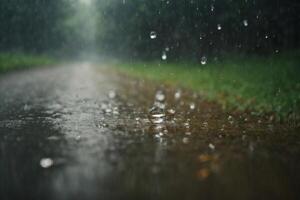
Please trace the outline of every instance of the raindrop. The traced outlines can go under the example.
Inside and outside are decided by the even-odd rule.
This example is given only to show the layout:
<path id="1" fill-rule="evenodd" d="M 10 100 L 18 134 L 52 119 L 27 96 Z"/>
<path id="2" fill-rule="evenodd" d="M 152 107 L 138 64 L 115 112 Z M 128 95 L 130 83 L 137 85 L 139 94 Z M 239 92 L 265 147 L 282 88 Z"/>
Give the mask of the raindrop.
<path id="1" fill-rule="evenodd" d="M 167 105 L 158 101 L 155 101 L 154 104 L 155 107 L 160 109 L 163 110 L 165 109 L 166 106 Z"/>
<path id="2" fill-rule="evenodd" d="M 176 111 L 173 109 L 169 109 L 168 112 L 170 114 L 175 114 Z"/>
<path id="3" fill-rule="evenodd" d="M 163 52 L 161 58 L 163 60 L 167 60 L 167 56 L 166 52 Z"/>
<path id="4" fill-rule="evenodd" d="M 155 125 L 154 129 L 157 131 L 161 131 L 166 127 L 164 125 L 158 124 L 156 125 Z"/>
<path id="5" fill-rule="evenodd" d="M 182 139 L 183 144 L 184 143 L 185 144 L 189 143 L 189 138 L 185 137 Z"/>
<path id="6" fill-rule="evenodd" d="M 215 144 L 214 146 L 211 142 L 209 145 L 209 147 L 211 150 L 215 150 Z"/>
<path id="7" fill-rule="evenodd" d="M 150 34 L 150 38 L 152 39 L 156 39 L 157 37 L 157 33 L 155 31 L 151 31 Z"/>
<path id="8" fill-rule="evenodd" d="M 247 137 L 246 135 L 242 135 L 242 140 L 245 141 Z"/>
<path id="9" fill-rule="evenodd" d="M 160 124 L 164 122 L 164 118 L 158 118 L 154 117 L 153 119 L 152 117 L 152 121 L 151 119 L 152 123 L 156 124 Z"/>
<path id="10" fill-rule="evenodd" d="M 75 138 L 76 141 L 79 141 L 81 138 L 80 134 L 79 136 L 78 134 Z"/>
<path id="11" fill-rule="evenodd" d="M 222 28 L 221 24 L 218 24 L 217 26 L 217 30 L 221 30 Z"/>
<path id="12" fill-rule="evenodd" d="M 118 107 L 114 107 L 113 110 L 113 114 L 115 115 L 119 115 Z"/>
<path id="13" fill-rule="evenodd" d="M 211 12 L 213 12 L 215 8 L 214 5 L 211 5 Z"/>
<path id="14" fill-rule="evenodd" d="M 181 91 L 179 89 L 174 95 L 175 99 L 177 100 L 181 98 Z"/>
<path id="15" fill-rule="evenodd" d="M 190 109 L 193 110 L 197 107 L 196 106 L 195 103 L 191 103 L 190 105 Z"/>
<path id="16" fill-rule="evenodd" d="M 165 116 L 165 114 L 153 114 L 152 117 L 157 118 L 161 118 Z"/>
<path id="17" fill-rule="evenodd" d="M 202 56 L 201 61 L 202 66 L 203 65 L 207 64 L 207 60 L 206 56 Z"/>
<path id="18" fill-rule="evenodd" d="M 51 140 L 55 141 L 53 140 L 59 140 L 59 137 L 55 136 L 50 136 L 46 139 Z"/>
<path id="19" fill-rule="evenodd" d="M 107 108 L 106 110 L 105 108 L 105 113 L 111 113 L 113 111 L 109 108 Z"/>
<path id="20" fill-rule="evenodd" d="M 170 49 L 171 48 L 167 47 L 166 46 L 165 51 L 169 51 Z"/>
<path id="21" fill-rule="evenodd" d="M 255 146 L 253 142 L 251 142 L 249 143 L 249 147 L 248 147 L 250 152 L 253 152 L 255 150 Z"/>
<path id="22" fill-rule="evenodd" d="M 193 133 L 190 132 L 186 132 L 185 135 L 189 136 Z"/>
<path id="23" fill-rule="evenodd" d="M 44 158 L 40 160 L 40 166 L 43 168 L 48 168 L 52 166 L 54 162 L 53 161 L 51 158 Z"/>
<path id="24" fill-rule="evenodd" d="M 164 101 L 165 100 L 165 96 L 162 91 L 158 91 L 155 96 L 156 100 L 159 101 Z"/>
<path id="25" fill-rule="evenodd" d="M 156 107 L 154 107 L 149 111 L 150 113 L 150 119 L 152 123 L 157 124 L 163 123 L 165 119 L 165 115 L 161 109 Z"/>
<path id="26" fill-rule="evenodd" d="M 189 122 L 186 122 L 183 124 L 186 129 L 189 129 L 190 127 L 190 126 Z"/>
<path id="27" fill-rule="evenodd" d="M 101 107 L 102 110 L 104 110 L 108 109 L 108 105 L 104 103 L 102 103 L 100 107 Z"/>
<path id="28" fill-rule="evenodd" d="M 243 20 L 243 24 L 246 28 L 248 25 L 248 20 Z"/>
<path id="29" fill-rule="evenodd" d="M 164 135 L 162 134 L 164 133 L 160 132 L 154 136 L 157 138 L 160 138 Z"/>
<path id="30" fill-rule="evenodd" d="M 26 104 L 25 104 L 23 109 L 25 110 L 23 111 L 29 111 L 30 110 L 30 106 L 29 106 Z"/>
<path id="31" fill-rule="evenodd" d="M 161 137 L 164 135 L 161 131 L 159 134 L 160 138 Z"/>
<path id="32" fill-rule="evenodd" d="M 109 91 L 109 94 L 108 95 L 110 99 L 112 99 L 116 97 L 116 92 L 114 91 Z"/>

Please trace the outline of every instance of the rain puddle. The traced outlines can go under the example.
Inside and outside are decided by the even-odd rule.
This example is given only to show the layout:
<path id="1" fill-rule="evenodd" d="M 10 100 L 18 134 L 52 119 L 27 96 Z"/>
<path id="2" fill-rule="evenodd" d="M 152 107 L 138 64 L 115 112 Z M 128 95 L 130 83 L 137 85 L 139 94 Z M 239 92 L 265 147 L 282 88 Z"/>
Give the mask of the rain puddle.
<path id="1" fill-rule="evenodd" d="M 257 116 L 252 113 L 225 112 L 216 104 L 204 101 L 200 96 L 184 89 L 155 84 L 119 76 L 86 64 L 75 66 L 38 70 L 4 77 L 5 85 L 0 85 L 1 105 L 5 105 L 0 108 L 0 195 L 6 199 L 13 197 L 48 199 L 211 199 L 296 199 L 300 196 L 298 189 L 300 158 L 300 143 L 298 129 L 275 123 L 272 116 Z M 31 92 L 24 92 L 27 88 L 32 88 Z M 9 93 L 7 88 L 13 88 Z M 14 85 L 17 81 L 19 86 Z"/>

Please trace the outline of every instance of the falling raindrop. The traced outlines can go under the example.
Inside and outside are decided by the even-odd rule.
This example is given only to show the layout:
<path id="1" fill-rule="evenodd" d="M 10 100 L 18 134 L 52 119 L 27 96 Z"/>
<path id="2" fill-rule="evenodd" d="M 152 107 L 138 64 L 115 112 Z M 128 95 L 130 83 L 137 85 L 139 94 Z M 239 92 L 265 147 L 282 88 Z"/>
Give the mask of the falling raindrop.
<path id="1" fill-rule="evenodd" d="M 175 92 L 177 93 L 174 94 L 174 98 L 177 100 L 181 98 L 181 91 L 179 90 Z"/>
<path id="2" fill-rule="evenodd" d="M 158 101 L 164 101 L 165 100 L 165 96 L 162 91 L 158 91 L 155 96 L 155 99 Z"/>
<path id="3" fill-rule="evenodd" d="M 119 115 L 118 107 L 114 107 L 113 110 L 113 114 L 115 115 Z"/>
<path id="4" fill-rule="evenodd" d="M 80 134 L 79 136 L 78 134 L 75 138 L 76 141 L 79 141 L 81 138 Z"/>
<path id="5" fill-rule="evenodd" d="M 108 95 L 110 99 L 112 99 L 116 97 L 116 92 L 114 91 L 109 91 L 109 94 Z"/>
<path id="6" fill-rule="evenodd" d="M 222 28 L 221 24 L 218 24 L 217 26 L 217 30 L 221 30 Z"/>
<path id="7" fill-rule="evenodd" d="M 46 139 L 50 140 L 54 140 L 52 141 L 59 140 L 59 137 L 55 136 L 51 136 Z"/>
<path id="8" fill-rule="evenodd" d="M 167 60 L 167 56 L 166 52 L 163 52 L 161 58 L 163 60 Z"/>
<path id="9" fill-rule="evenodd" d="M 249 147 L 248 147 L 250 152 L 252 153 L 255 149 L 255 146 L 253 142 L 251 142 L 249 143 Z"/>
<path id="10" fill-rule="evenodd" d="M 191 103 L 190 105 L 190 109 L 193 110 L 197 107 L 196 106 L 195 103 Z"/>
<path id="11" fill-rule="evenodd" d="M 243 20 L 243 24 L 246 28 L 248 25 L 248 20 Z"/>
<path id="12" fill-rule="evenodd" d="M 155 31 L 151 31 L 150 34 L 150 38 L 152 39 L 156 39 L 157 37 L 157 33 Z"/>
<path id="13" fill-rule="evenodd" d="M 213 12 L 215 8 L 214 5 L 211 5 L 211 12 Z"/>
<path id="14" fill-rule="evenodd" d="M 215 144 L 214 146 L 211 142 L 209 145 L 209 147 L 211 150 L 215 150 Z"/>
<path id="15" fill-rule="evenodd" d="M 242 140 L 245 141 L 247 137 L 246 135 L 242 135 Z"/>
<path id="16" fill-rule="evenodd" d="M 29 111 L 30 110 L 30 106 L 29 106 L 26 104 L 25 104 L 23 109 L 25 110 L 23 111 Z"/>
<path id="17" fill-rule="evenodd" d="M 40 160 L 40 166 L 43 168 L 48 168 L 52 166 L 54 162 L 51 158 L 44 158 Z"/>
<path id="18" fill-rule="evenodd" d="M 206 56 L 202 56 L 201 61 L 202 66 L 203 65 L 207 64 L 207 60 Z"/>

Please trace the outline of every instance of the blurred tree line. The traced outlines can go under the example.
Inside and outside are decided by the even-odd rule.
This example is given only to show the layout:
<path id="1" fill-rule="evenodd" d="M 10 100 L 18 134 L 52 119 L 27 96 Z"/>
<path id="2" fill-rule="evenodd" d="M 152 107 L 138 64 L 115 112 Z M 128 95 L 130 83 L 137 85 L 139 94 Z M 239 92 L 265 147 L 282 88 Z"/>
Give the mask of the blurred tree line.
<path id="1" fill-rule="evenodd" d="M 64 18 L 66 10 L 62 10 L 62 1 L 60 0 L 1 0 L 0 7 L 0 51 L 23 51 L 38 52 L 52 50 L 62 47 L 61 43 L 64 37 L 62 28 L 61 19 Z"/>
<path id="2" fill-rule="evenodd" d="M 147 59 L 158 59 L 165 53 L 170 58 L 176 59 L 181 57 L 198 59 L 203 56 L 218 55 L 229 52 L 264 54 L 299 48 L 300 44 L 300 2 L 296 0 L 150 0 L 92 0 L 92 6 L 79 9 L 77 4 L 80 0 L 1 0 L 0 9 L 0 51 L 13 50 L 43 52 L 59 50 L 69 51 L 82 50 L 92 45 L 94 50 L 120 56 Z"/>
<path id="3" fill-rule="evenodd" d="M 101 32 L 99 38 L 101 43 L 106 50 L 122 55 L 144 58 L 157 58 L 166 52 L 169 58 L 177 58 L 181 57 L 198 59 L 206 55 L 219 55 L 228 52 L 237 52 L 262 54 L 294 49 L 300 47 L 300 2 L 297 0 L 151 0 L 110 0 L 109 3 L 103 3 L 103 1 L 99 1 L 99 8 L 102 9 Z M 148 36 L 154 31 L 157 35 L 157 39 L 152 39 Z"/>

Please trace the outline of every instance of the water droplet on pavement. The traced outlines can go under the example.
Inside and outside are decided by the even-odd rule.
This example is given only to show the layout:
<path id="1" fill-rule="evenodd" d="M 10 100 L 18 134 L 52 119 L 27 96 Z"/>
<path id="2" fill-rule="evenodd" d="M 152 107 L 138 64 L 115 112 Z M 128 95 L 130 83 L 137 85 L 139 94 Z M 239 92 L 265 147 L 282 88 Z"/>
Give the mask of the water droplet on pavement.
<path id="1" fill-rule="evenodd" d="M 211 150 L 215 150 L 215 144 L 214 146 L 211 142 L 209 145 L 209 147 Z"/>

